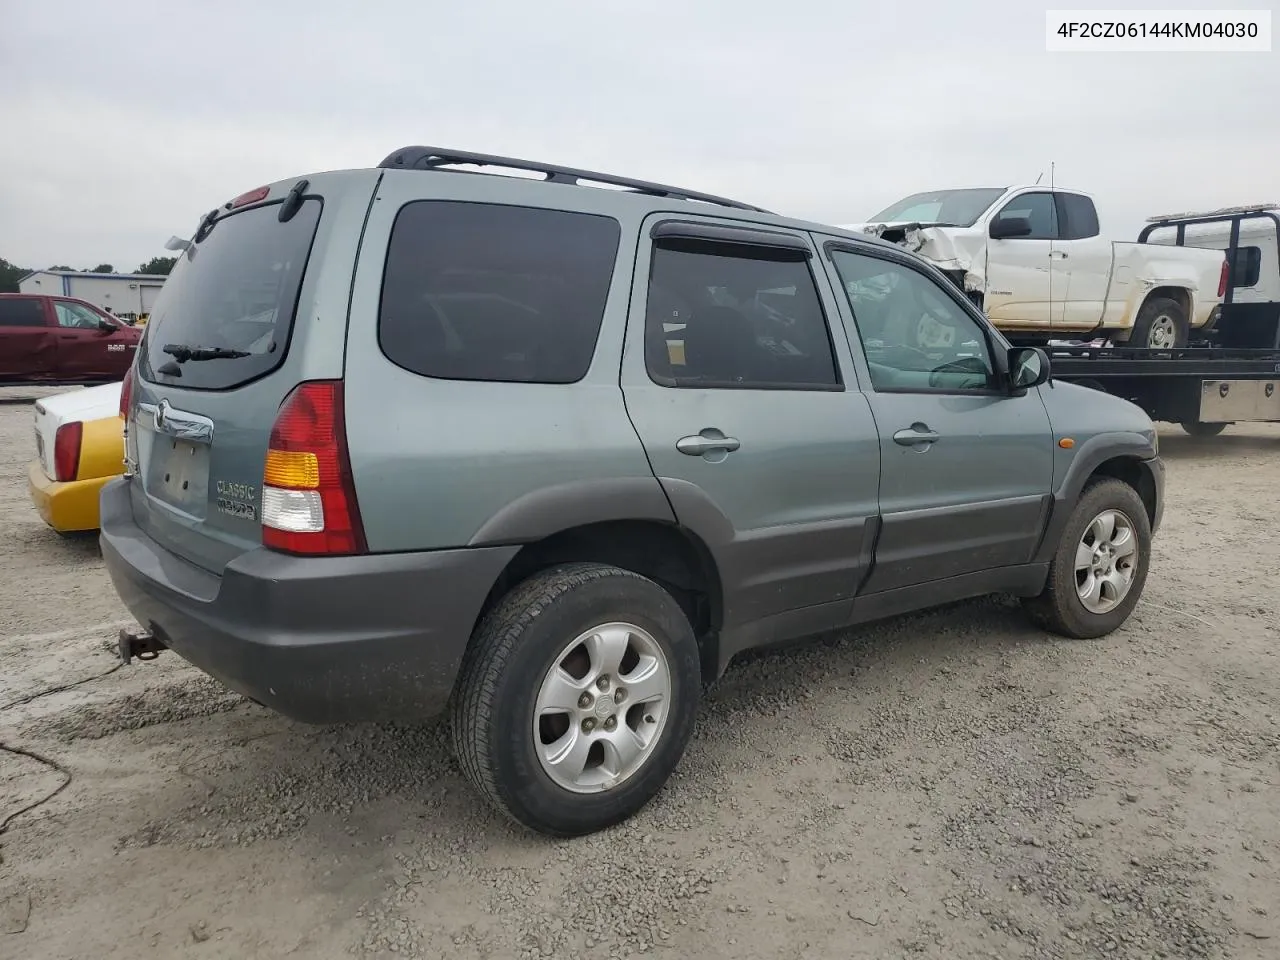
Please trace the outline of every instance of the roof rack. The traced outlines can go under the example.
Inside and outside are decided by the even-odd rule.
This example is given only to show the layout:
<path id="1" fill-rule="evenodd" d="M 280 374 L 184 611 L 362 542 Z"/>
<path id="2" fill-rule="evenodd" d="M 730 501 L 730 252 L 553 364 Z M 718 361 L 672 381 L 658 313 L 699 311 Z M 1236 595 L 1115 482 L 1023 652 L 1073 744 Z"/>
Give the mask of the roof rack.
<path id="1" fill-rule="evenodd" d="M 1268 204 L 1258 204 L 1227 207 L 1201 212 L 1187 212 L 1157 216 L 1147 218 L 1146 223 L 1162 223 L 1182 220 L 1223 218 L 1240 215 L 1245 215 L 1280 210 L 1280 205 L 1272 203 Z"/>
<path id="2" fill-rule="evenodd" d="M 583 181 L 622 187 L 634 192 L 648 195 L 698 201 L 766 214 L 770 211 L 738 201 L 667 185 L 621 177 L 604 173 L 493 155 L 426 146 L 408 146 L 395 151 L 383 160 L 377 167 L 385 169 L 433 170 L 457 164 L 503 167 L 542 173 L 546 182 L 578 185 Z"/>

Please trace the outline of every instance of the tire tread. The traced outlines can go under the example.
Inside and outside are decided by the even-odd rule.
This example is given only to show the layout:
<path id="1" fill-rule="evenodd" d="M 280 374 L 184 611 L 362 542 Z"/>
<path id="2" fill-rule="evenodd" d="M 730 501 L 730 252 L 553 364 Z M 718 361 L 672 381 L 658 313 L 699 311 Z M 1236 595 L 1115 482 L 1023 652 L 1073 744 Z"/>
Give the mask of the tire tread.
<path id="1" fill-rule="evenodd" d="M 451 719 L 451 736 L 457 763 L 466 780 L 492 805 L 514 822 L 554 835 L 569 836 L 573 834 L 524 821 L 509 805 L 495 775 L 492 732 L 498 682 L 509 659 L 520 644 L 528 628 L 541 612 L 569 593 L 596 580 L 628 578 L 652 585 L 652 581 L 630 570 L 588 562 L 574 562 L 541 570 L 515 586 L 483 617 L 473 637 L 459 673 Z"/>

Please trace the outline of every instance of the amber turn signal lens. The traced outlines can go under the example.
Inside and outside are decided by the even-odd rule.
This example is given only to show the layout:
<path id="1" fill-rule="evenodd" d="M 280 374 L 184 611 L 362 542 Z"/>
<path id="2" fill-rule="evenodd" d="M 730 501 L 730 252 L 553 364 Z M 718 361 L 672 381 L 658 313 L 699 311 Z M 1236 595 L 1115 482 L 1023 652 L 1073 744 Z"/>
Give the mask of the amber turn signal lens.
<path id="1" fill-rule="evenodd" d="M 317 456 L 310 452 L 297 452 L 268 449 L 266 457 L 263 481 L 265 485 L 293 489 L 314 489 L 319 487 L 319 464 Z"/>

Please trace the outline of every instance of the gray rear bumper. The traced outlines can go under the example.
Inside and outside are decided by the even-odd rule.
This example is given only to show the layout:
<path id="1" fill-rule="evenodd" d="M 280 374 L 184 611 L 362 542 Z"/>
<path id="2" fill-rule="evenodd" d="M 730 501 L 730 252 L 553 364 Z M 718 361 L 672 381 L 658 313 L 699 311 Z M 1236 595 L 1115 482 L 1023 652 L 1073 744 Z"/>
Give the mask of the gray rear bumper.
<path id="1" fill-rule="evenodd" d="M 293 557 L 258 548 L 230 562 L 220 577 L 193 565 L 154 542 L 134 523 L 126 478 L 110 481 L 102 491 L 100 543 L 109 576 L 130 613 L 174 652 L 230 688 L 286 716 L 309 723 L 424 719 L 439 713 L 447 704 L 466 644 L 489 590 L 518 547 L 500 547 L 334 558 Z"/>

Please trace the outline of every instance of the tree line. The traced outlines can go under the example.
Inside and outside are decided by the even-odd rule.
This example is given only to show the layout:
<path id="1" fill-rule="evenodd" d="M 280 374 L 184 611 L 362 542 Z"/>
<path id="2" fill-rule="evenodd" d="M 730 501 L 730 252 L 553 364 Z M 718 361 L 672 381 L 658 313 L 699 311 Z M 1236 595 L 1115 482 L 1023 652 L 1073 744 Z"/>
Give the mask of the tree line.
<path id="1" fill-rule="evenodd" d="M 0 293 L 18 293 L 20 279 L 35 271 L 31 269 L 20 267 L 0 257 Z M 167 276 L 176 262 L 176 257 L 157 256 L 139 265 L 133 273 L 160 276 Z M 117 273 L 113 264 L 103 263 L 89 269 L 77 269 L 64 265 L 57 265 L 45 268 L 52 271 L 61 271 L 91 273 Z"/>

